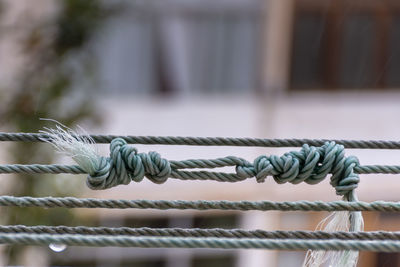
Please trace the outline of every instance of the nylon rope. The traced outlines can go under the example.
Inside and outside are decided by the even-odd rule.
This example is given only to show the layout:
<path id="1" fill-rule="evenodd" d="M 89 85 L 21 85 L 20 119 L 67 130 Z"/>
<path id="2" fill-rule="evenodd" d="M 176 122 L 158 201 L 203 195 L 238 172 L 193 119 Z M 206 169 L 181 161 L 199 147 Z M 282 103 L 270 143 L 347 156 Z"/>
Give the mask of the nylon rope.
<path id="1" fill-rule="evenodd" d="M 0 233 L 13 233 L 46 234 L 68 234 L 91 235 L 126 235 L 137 236 L 194 237 L 214 237 L 237 238 L 259 238 L 282 239 L 316 239 L 365 240 L 400 240 L 400 232 L 379 231 L 361 232 L 352 232 L 338 231 L 334 232 L 316 231 L 282 231 L 278 230 L 274 231 L 268 231 L 259 229 L 255 230 L 231 229 L 213 228 L 209 229 L 193 228 L 156 228 L 142 227 L 138 228 L 124 227 L 94 227 L 78 226 L 74 227 L 62 226 L 42 226 L 10 225 L 2 225 L 0 228 Z"/>
<path id="2" fill-rule="evenodd" d="M 207 248 L 230 249 L 263 249 L 286 250 L 305 250 L 309 249 L 318 250 L 357 250 L 387 252 L 400 252 L 400 241 L 388 240 L 348 240 L 332 239 L 328 240 L 274 239 L 238 238 L 217 238 L 165 237 L 140 237 L 121 235 L 114 236 L 100 235 L 85 235 L 63 234 L 57 235 L 43 234 L 10 233 L 8 234 L 0 234 L 0 244 L 40 245 L 57 244 L 62 244 L 72 246 L 83 246 L 106 247 L 106 246 L 125 247 L 158 248 Z"/>
<path id="3" fill-rule="evenodd" d="M 346 148 L 353 149 L 400 149 L 400 141 L 372 140 L 354 140 L 332 139 L 298 139 L 294 138 L 288 139 L 275 139 L 253 138 L 212 137 L 191 137 L 169 136 L 133 136 L 111 135 L 85 135 L 82 137 L 89 137 L 99 144 L 105 144 L 110 143 L 113 139 L 120 138 L 124 139 L 127 143 L 132 144 L 159 145 L 178 145 L 201 146 L 243 146 L 266 147 L 300 147 L 304 144 L 308 144 L 314 146 L 321 146 L 328 141 L 332 141 L 338 144 L 344 145 Z M 40 142 L 42 142 L 49 137 L 47 134 L 37 133 L 10 133 L 0 132 L 0 141 Z"/>
<path id="4" fill-rule="evenodd" d="M 66 197 L 28 197 L 0 196 L 0 206 L 32 207 L 53 208 L 94 208 L 117 209 L 147 209 L 168 210 L 172 209 L 181 210 L 197 210 L 201 211 L 212 210 L 239 211 L 334 211 L 369 211 L 392 212 L 400 212 L 400 202 L 393 202 L 381 201 L 367 202 L 359 201 L 355 202 L 341 201 L 334 201 L 330 202 L 320 201 L 284 201 L 280 202 L 272 201 L 253 201 L 199 200 L 195 201 L 179 200 L 135 200 L 113 199 L 82 198 Z"/>
<path id="5" fill-rule="evenodd" d="M 184 180 L 212 180 L 222 182 L 237 182 L 252 178 L 261 184 L 269 175 L 278 183 L 300 183 L 317 184 L 331 174 L 330 181 L 337 194 L 343 196 L 343 201 L 250 201 L 200 200 L 196 201 L 178 200 L 137 200 L 58 197 L 0 196 L 0 206 L 56 208 L 156 209 L 161 210 L 177 209 L 243 211 L 349 211 L 352 231 L 278 231 L 231 229 L 166 228 L 90 227 L 4 225 L 0 227 L 0 244 L 46 245 L 53 243 L 80 246 L 162 247 L 189 248 L 305 250 L 330 250 L 400 252 L 400 233 L 383 231 L 367 232 L 358 231 L 357 225 L 363 222 L 360 211 L 400 212 L 400 202 L 377 201 L 369 202 L 359 201 L 354 191 L 359 183 L 359 174 L 400 174 L 400 165 L 360 165 L 356 157 L 344 155 L 344 148 L 361 149 L 400 149 L 400 142 L 379 140 L 280 139 L 209 137 L 145 136 L 79 135 L 61 130 L 47 133 L 0 133 L 0 141 L 47 142 L 71 155 L 78 165 L 44 164 L 0 164 L 0 173 L 77 174 L 88 174 L 86 183 L 90 189 L 106 189 L 123 184 L 142 181 L 145 177 L 155 183 L 162 184 L 169 178 Z M 127 144 L 166 145 L 283 147 L 301 147 L 301 150 L 288 152 L 281 156 L 272 156 L 261 155 L 251 162 L 239 157 L 230 156 L 214 159 L 192 159 L 177 161 L 164 159 L 156 152 L 138 153 L 137 149 Z M 97 156 L 90 146 L 92 140 L 99 144 L 110 143 L 110 157 Z M 222 167 L 234 167 L 236 171 L 230 173 L 196 169 L 213 169 Z"/>

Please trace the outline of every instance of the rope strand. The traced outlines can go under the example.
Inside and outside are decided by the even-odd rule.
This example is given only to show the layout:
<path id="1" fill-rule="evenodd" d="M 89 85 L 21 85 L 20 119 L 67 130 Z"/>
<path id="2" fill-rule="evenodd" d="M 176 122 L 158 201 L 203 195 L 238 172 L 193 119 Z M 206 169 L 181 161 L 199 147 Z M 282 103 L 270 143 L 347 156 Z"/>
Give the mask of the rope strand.
<path id="1" fill-rule="evenodd" d="M 0 164 L 0 174 L 23 173 L 51 174 L 89 174 L 80 167 L 81 166 L 75 165 L 49 164 L 50 165 L 42 164 Z M 400 174 L 400 165 L 361 165 L 354 167 L 354 172 L 358 174 Z M 238 178 L 234 178 L 238 176 L 234 173 L 214 172 L 207 172 L 210 173 L 216 173 L 217 175 L 221 175 L 228 174 L 232 177 L 234 177 L 232 180 L 242 181 L 244 179 Z M 186 179 L 182 178 L 182 180 L 192 180 L 196 179 L 203 180 L 208 180 L 199 175 L 193 176 L 192 175 L 193 179 Z M 171 178 L 176 178 L 181 177 L 175 172 Z M 180 171 L 177 173 L 181 173 L 184 171 Z M 207 161 L 213 161 L 212 159 Z M 172 165 L 173 161 L 170 161 Z M 219 179 L 212 179 L 215 180 Z"/>
<path id="2" fill-rule="evenodd" d="M 314 231 L 273 231 L 259 230 L 228 229 L 214 228 L 208 229 L 192 228 L 188 229 L 182 228 L 153 228 L 143 227 L 139 228 L 121 227 L 91 227 L 79 226 L 75 227 L 61 226 L 36 226 L 14 225 L 9 225 L 5 226 L 0 226 L 0 233 L 18 233 L 41 234 L 68 234 L 91 235 L 116 235 L 174 237 L 214 237 L 235 238 L 294 239 L 329 239 L 352 240 L 400 240 L 400 232 L 375 231 L 365 232 L 350 232 L 340 231 L 336 232 Z"/>
<path id="3" fill-rule="evenodd" d="M 131 136 L 109 135 L 94 135 L 84 136 L 82 137 L 89 137 L 99 144 L 107 144 L 116 138 L 121 138 L 130 144 L 161 145 L 178 145 L 201 146 L 226 146 L 279 147 L 300 147 L 304 144 L 308 144 L 314 146 L 321 146 L 328 141 L 332 141 L 338 144 L 340 144 L 350 149 L 400 149 L 400 141 L 370 140 L 354 140 L 332 139 L 298 139 L 294 138 L 290 139 L 274 139 L 252 138 L 209 137 L 190 137 L 168 136 Z M 42 142 L 50 137 L 47 134 L 35 133 L 10 133 L 0 132 L 0 141 Z"/>
<path id="4" fill-rule="evenodd" d="M 400 174 L 400 166 L 378 165 L 361 166 L 355 156 L 345 157 L 344 148 L 400 149 L 400 142 L 390 141 L 327 140 L 319 139 L 264 139 L 242 138 L 200 137 L 119 136 L 107 135 L 80 135 L 68 128 L 57 126 L 56 129 L 47 129 L 40 134 L 22 133 L 0 133 L 0 141 L 49 142 L 58 150 L 72 157 L 79 166 L 54 164 L 50 165 L 33 164 L 29 165 L 14 164 L 0 165 L 0 173 L 70 173 L 75 174 L 88 173 L 86 184 L 92 189 L 106 189 L 133 181 L 140 182 L 145 177 L 155 183 L 162 184 L 170 177 L 183 180 L 213 180 L 221 182 L 237 182 L 253 177 L 259 182 L 263 182 L 270 175 L 278 183 L 300 183 L 317 184 L 331 174 L 330 183 L 344 201 L 327 202 L 317 201 L 276 202 L 270 201 L 242 201 L 124 200 L 65 197 L 61 198 L 47 197 L 43 198 L 0 196 L 0 206 L 63 208 L 156 209 L 160 210 L 179 209 L 248 211 L 253 210 L 265 211 L 269 210 L 288 211 L 349 211 L 351 212 L 336 213 L 331 222 L 333 231 L 276 231 L 229 229 L 131 228 L 127 227 L 111 228 L 106 227 L 28 226 L 21 225 L 9 226 L 0 226 L 0 243 L 7 244 L 46 245 L 53 243 L 69 245 L 91 246 L 153 247 L 244 249 L 313 250 L 311 260 L 322 255 L 322 260 L 325 256 L 323 250 L 338 250 L 334 257 L 334 262 L 346 262 L 347 266 L 356 266 L 358 250 L 390 252 L 400 252 L 400 232 L 361 232 L 363 223 L 361 211 L 375 211 L 400 212 L 400 202 L 377 201 L 369 203 L 358 201 L 355 191 L 359 182 L 359 174 L 375 173 Z M 241 158 L 231 156 L 214 159 L 192 159 L 180 161 L 170 161 L 163 158 L 157 152 L 141 153 L 127 144 L 146 144 L 218 146 L 302 147 L 300 151 L 287 152 L 282 156 L 259 156 L 251 163 Z M 110 143 L 110 157 L 99 156 L 93 146 L 93 142 L 102 143 Z M 235 167 L 235 173 L 188 170 L 187 169 L 211 169 L 228 166 Z M 343 232 L 346 228 L 350 222 L 350 232 Z"/>
<path id="5" fill-rule="evenodd" d="M 392 202 L 380 201 L 368 202 L 356 201 L 358 202 L 338 201 L 327 202 L 321 201 L 286 201 L 282 202 L 268 201 L 215 201 L 199 200 L 195 201 L 175 200 L 128 200 L 85 198 L 63 197 L 42 197 L 40 198 L 30 197 L 0 196 L 0 206 L 31 207 L 54 208 L 95 208 L 118 209 L 150 209 L 167 210 L 171 209 L 184 210 L 190 209 L 203 211 L 208 210 L 243 211 L 369 211 L 392 212 L 400 212 L 400 202 Z"/>
<path id="6" fill-rule="evenodd" d="M 263 249 L 286 250 L 305 250 L 309 249 L 316 250 L 355 250 L 387 252 L 400 252 L 400 241 L 386 240 L 341 240 L 337 239 L 325 240 L 275 239 L 234 238 L 202 238 L 160 237 L 144 237 L 122 236 L 90 235 L 78 235 L 64 234 L 60 235 L 13 233 L 11 234 L 0 234 L 0 244 L 7 244 L 36 245 L 62 244 L 72 246 L 84 246 L 103 247 L 107 246 L 122 247 L 163 248 L 202 248 L 235 249 Z"/>

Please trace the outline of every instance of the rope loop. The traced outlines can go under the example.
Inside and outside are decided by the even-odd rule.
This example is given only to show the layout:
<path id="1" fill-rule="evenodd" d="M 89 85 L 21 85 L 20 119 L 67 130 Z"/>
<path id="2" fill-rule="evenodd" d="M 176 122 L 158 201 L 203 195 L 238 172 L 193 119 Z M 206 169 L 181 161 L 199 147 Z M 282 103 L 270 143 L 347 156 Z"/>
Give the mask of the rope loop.
<path id="1" fill-rule="evenodd" d="M 171 167 L 169 161 L 162 158 L 157 152 L 141 153 L 137 153 L 137 149 L 127 145 L 127 142 L 121 138 L 112 139 L 110 146 L 110 158 L 101 157 L 100 163 L 97 167 L 95 173 L 89 175 L 87 179 L 87 185 L 92 189 L 107 189 L 122 184 L 129 184 L 131 180 L 139 183 L 145 177 L 155 183 L 160 184 L 165 182 L 171 174 Z"/>

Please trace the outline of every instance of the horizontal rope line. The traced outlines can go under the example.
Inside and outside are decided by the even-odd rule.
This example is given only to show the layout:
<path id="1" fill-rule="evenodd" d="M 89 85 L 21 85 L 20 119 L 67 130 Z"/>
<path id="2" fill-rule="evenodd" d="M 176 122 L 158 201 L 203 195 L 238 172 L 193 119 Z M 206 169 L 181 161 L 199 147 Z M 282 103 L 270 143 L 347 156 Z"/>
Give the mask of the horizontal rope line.
<path id="1" fill-rule="evenodd" d="M 77 165 L 70 165 L 52 164 L 48 165 L 42 164 L 32 164 L 28 165 L 20 164 L 5 164 L 0 166 L 0 174 L 21 173 L 56 174 L 60 174 L 64 173 L 71 174 L 87 174 L 82 168 Z M 225 182 L 235 182 L 245 180 L 234 173 L 204 171 L 179 171 L 177 170 L 172 172 L 171 177 L 174 178 L 184 180 L 213 180 Z M 354 167 L 354 171 L 359 174 L 400 174 L 400 165 L 363 165 Z"/>
<path id="2" fill-rule="evenodd" d="M 47 234 L 70 234 L 93 235 L 129 235 L 133 236 L 184 237 L 213 237 L 236 238 L 262 238 L 285 239 L 330 239 L 351 240 L 355 239 L 362 240 L 400 240 L 400 232 L 377 231 L 363 232 L 348 232 L 340 231 L 336 232 L 316 231 L 273 231 L 259 230 L 228 229 L 216 228 L 209 229 L 191 228 L 153 228 L 143 227 L 139 228 L 123 227 L 93 227 L 79 226 L 75 227 L 61 226 L 36 226 L 14 225 L 8 225 L 4 226 L 0 226 L 0 233 L 24 233 Z"/>
<path id="3" fill-rule="evenodd" d="M 308 144 L 312 146 L 321 146 L 328 141 L 334 141 L 335 143 L 343 145 L 347 148 L 372 149 L 400 149 L 400 141 L 370 140 L 352 140 L 330 139 L 273 139 L 251 138 L 208 137 L 190 137 L 168 136 L 131 136 L 109 135 L 89 135 L 95 142 L 100 144 L 109 143 L 116 138 L 123 138 L 127 143 L 134 144 L 146 144 L 151 145 L 155 144 L 166 145 L 215 146 L 244 146 L 267 147 L 299 147 L 304 144 Z M 0 141 L 14 141 L 37 142 L 43 142 L 43 140 L 48 138 L 48 134 L 32 133 L 10 133 L 0 132 Z"/>
<path id="4" fill-rule="evenodd" d="M 165 210 L 172 209 L 185 210 L 189 209 L 200 210 L 225 210 L 248 211 L 252 210 L 265 211 L 369 211 L 400 212 L 400 202 L 388 202 L 384 201 L 364 202 L 359 201 L 355 202 L 339 201 L 328 202 L 318 201 L 299 201 L 291 202 L 287 201 L 283 202 L 265 201 L 211 201 L 201 200 L 195 201 L 173 200 L 127 200 L 105 199 L 85 198 L 63 197 L 44 197 L 40 198 L 28 197 L 0 196 L 0 206 L 34 207 L 57 208 L 96 208 L 119 209 L 152 209 Z"/>
<path id="5" fill-rule="evenodd" d="M 286 250 L 360 250 L 367 251 L 396 252 L 400 251 L 400 241 L 387 240 L 377 241 L 365 240 L 361 241 L 357 240 L 340 240 L 336 239 L 330 240 L 321 240 L 277 239 L 259 239 L 245 238 L 241 239 L 235 238 L 189 238 L 167 237 L 145 237 L 90 235 L 70 235 L 66 234 L 60 235 L 38 234 L 26 234 L 0 234 L 0 244 L 7 244 L 38 245 L 48 245 L 52 243 L 56 243 L 74 246 L 89 246 L 102 247 L 106 246 L 127 247 L 156 248 L 208 248 L 231 249 L 263 249 Z"/>

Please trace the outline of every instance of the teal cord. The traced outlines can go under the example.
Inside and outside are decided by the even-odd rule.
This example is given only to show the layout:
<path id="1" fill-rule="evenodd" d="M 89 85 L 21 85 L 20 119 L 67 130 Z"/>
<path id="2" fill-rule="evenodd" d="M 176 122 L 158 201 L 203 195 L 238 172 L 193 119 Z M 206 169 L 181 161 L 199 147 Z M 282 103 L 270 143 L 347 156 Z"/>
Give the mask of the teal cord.
<path id="1" fill-rule="evenodd" d="M 168 136 L 132 136 L 110 135 L 91 135 L 82 137 L 89 137 L 97 143 L 102 144 L 110 143 L 113 139 L 120 138 L 124 139 L 128 144 L 139 144 L 154 145 L 158 144 L 163 145 L 178 145 L 201 146 L 242 146 L 265 147 L 300 147 L 304 144 L 308 144 L 312 146 L 322 146 L 327 142 L 332 141 L 338 144 L 343 145 L 347 148 L 352 149 L 400 149 L 400 141 L 372 140 L 353 140 L 331 139 L 274 139 L 252 138 L 213 137 L 190 137 Z M 42 142 L 50 137 L 47 134 L 35 133 L 8 133 L 0 132 L 0 141 Z"/>
<path id="2" fill-rule="evenodd" d="M 314 184 L 321 182 L 331 172 L 331 183 L 335 188 L 338 195 L 349 195 L 357 186 L 359 178 L 355 170 L 368 171 L 379 171 L 380 169 L 375 166 L 360 167 L 357 158 L 352 156 L 344 157 L 344 146 L 329 142 L 320 147 L 315 147 L 305 144 L 300 151 L 289 152 L 280 157 L 276 156 L 260 156 L 251 163 L 241 158 L 230 156 L 222 158 L 208 160 L 202 159 L 193 159 L 181 161 L 168 161 L 155 152 L 145 153 L 138 153 L 134 147 L 130 146 L 121 137 L 112 141 L 110 147 L 110 157 L 101 157 L 97 160 L 89 161 L 100 163 L 85 170 L 76 166 L 52 165 L 0 165 L 0 173 L 24 172 L 45 173 L 52 173 L 67 172 L 71 173 L 90 172 L 86 184 L 92 189 L 107 189 L 122 184 L 127 184 L 131 181 L 140 182 L 146 177 L 155 183 L 163 183 L 170 177 L 185 180 L 214 180 L 222 182 L 237 182 L 253 177 L 259 182 L 264 182 L 267 176 L 272 176 L 278 184 L 289 182 L 295 184 L 303 182 Z M 235 165 L 236 173 L 230 173 L 203 171 L 187 171 L 181 169 L 200 168 L 216 168 Z M 397 171 L 389 166 L 382 166 L 385 171 Z"/>
<path id="3" fill-rule="evenodd" d="M 23 173 L 50 174 L 89 174 L 78 165 L 72 165 L 52 164 L 48 165 L 44 164 L 0 164 L 0 174 Z M 213 180 L 223 182 L 239 182 L 243 180 L 234 173 L 216 172 L 207 172 L 209 176 L 204 176 L 190 171 L 191 175 L 187 177 L 182 175 L 178 175 L 173 170 L 171 173 L 171 178 L 183 180 Z M 400 174 L 400 165 L 360 165 L 354 167 L 354 172 L 358 174 Z M 170 160 L 171 166 L 176 162 L 178 162 Z M 197 159 L 194 161 L 202 161 Z M 210 162 L 214 160 L 206 160 Z"/>
<path id="4" fill-rule="evenodd" d="M 207 172 L 190 172 L 179 171 L 179 169 L 192 168 L 212 168 L 236 165 L 236 179 L 242 180 L 252 177 L 256 177 L 257 182 L 264 182 L 267 176 L 272 176 L 277 183 L 284 183 L 289 182 L 295 184 L 303 182 L 314 184 L 321 182 L 328 174 L 332 172 L 331 183 L 335 188 L 338 195 L 347 195 L 356 188 L 359 181 L 358 175 L 354 173 L 354 167 L 359 165 L 357 158 L 344 156 L 344 146 L 329 142 L 318 148 L 305 144 L 300 151 L 289 152 L 280 157 L 276 156 L 261 156 L 255 159 L 252 164 L 243 159 L 233 157 L 229 157 L 212 160 L 187 160 L 172 164 L 167 160 L 162 158 L 157 152 L 143 153 L 138 153 L 134 147 L 128 145 L 125 140 L 119 138 L 112 140 L 110 146 L 110 158 L 101 157 L 98 166 L 91 165 L 87 170 L 89 174 L 86 184 L 92 189 L 107 189 L 122 184 L 127 184 L 131 181 L 140 182 L 145 177 L 155 183 L 164 183 L 171 176 L 173 170 L 175 177 L 186 179 L 196 178 L 207 179 L 217 176 L 220 180 L 231 181 L 230 176 L 225 175 L 218 177 L 217 172 L 211 175 Z"/>
<path id="5" fill-rule="evenodd" d="M 60 234 L 62 235 L 40 234 L 10 233 L 12 234 L 0 234 L 0 244 L 38 245 L 61 244 L 70 246 L 117 247 L 164 248 L 202 248 L 225 249 L 263 249 L 286 250 L 305 250 L 309 249 L 316 250 L 360 250 L 367 251 L 396 252 L 400 252 L 400 241 L 386 240 L 341 240 L 337 239 L 323 240 L 278 239 L 235 238 L 213 238 L 151 237 L 117 236 Z"/>
<path id="6" fill-rule="evenodd" d="M 88 173 L 87 184 L 91 189 L 106 189 L 133 181 L 140 182 L 145 177 L 155 183 L 162 184 L 170 177 L 183 180 L 213 180 L 223 182 L 235 182 L 254 177 L 257 182 L 264 182 L 269 175 L 278 183 L 300 183 L 317 184 L 331 174 L 330 183 L 345 201 L 326 202 L 318 201 L 276 202 L 268 201 L 213 201 L 117 200 L 77 198 L 43 198 L 0 196 L 0 206 L 84 208 L 153 209 L 166 210 L 170 209 L 223 210 L 245 211 L 249 210 L 312 211 L 350 211 L 351 227 L 355 227 L 355 214 L 362 223 L 360 211 L 375 211 L 400 212 L 400 203 L 379 201 L 368 203 L 358 201 L 354 191 L 359 182 L 359 173 L 400 173 L 400 166 L 390 166 L 378 165 L 360 166 L 357 157 L 345 157 L 343 148 L 400 149 L 400 142 L 394 141 L 323 140 L 319 139 L 262 139 L 240 138 L 202 137 L 113 136 L 109 135 L 89 135 L 96 143 L 110 143 L 110 157 L 101 157 L 89 152 L 89 161 L 85 162 L 85 142 L 78 143 L 89 136 L 71 135 L 67 145 L 77 145 L 77 149 L 82 149 L 83 153 L 70 153 L 74 155 L 83 155 L 83 160 L 76 160 L 80 166 L 58 165 L 22 165 L 18 164 L 0 165 L 0 173 Z M 141 228 L 73 227 L 30 226 L 17 225 L 13 226 L 0 226 L 0 243 L 7 244 L 45 245 L 57 243 L 68 245 L 87 246 L 154 247 L 242 249 L 315 250 L 360 250 L 390 252 L 400 252 L 400 234 L 391 232 L 360 232 L 355 228 L 355 232 L 341 232 L 275 231 L 228 229 L 182 229 L 178 228 L 164 229 Z M 286 153 L 282 156 L 259 156 L 251 163 L 241 158 L 231 156 L 214 159 L 192 159 L 180 161 L 170 161 L 163 158 L 156 152 L 139 153 L 128 143 L 143 144 L 226 146 L 295 147 L 302 146 L 301 150 Z M 0 133 L 0 141 L 53 142 L 50 135 L 25 133 Z M 211 169 L 228 166 L 235 167 L 235 173 L 214 172 L 198 170 L 192 171 L 187 169 Z M 59 144 L 63 144 L 65 139 L 61 139 Z"/>
<path id="7" fill-rule="evenodd" d="M 117 209 L 147 209 L 168 210 L 172 209 L 183 210 L 198 210 L 202 211 L 209 210 L 242 211 L 327 211 L 331 212 L 336 211 L 369 211 L 392 212 L 400 212 L 400 202 L 375 201 L 373 202 L 354 201 L 350 202 L 346 201 L 334 201 L 330 202 L 318 201 L 285 201 L 281 202 L 271 201 L 228 201 L 224 200 L 220 201 L 204 200 L 191 201 L 179 200 L 134 200 L 112 199 L 81 198 L 67 197 L 28 197 L 0 196 L 0 206 L 8 207 L 12 206 L 21 207 L 63 208 L 94 208 Z"/>
<path id="8" fill-rule="evenodd" d="M 317 231 L 279 231 L 254 230 L 232 229 L 213 228 L 209 229 L 193 228 L 156 228 L 142 227 L 138 228 L 124 227 L 92 227 L 78 226 L 74 227 L 62 226 L 47 226 L 41 225 L 37 226 L 15 225 L 5 225 L 0 227 L 0 233 L 18 233 L 41 234 L 67 234 L 90 235 L 120 235 L 137 236 L 170 237 L 211 237 L 236 238 L 293 239 L 322 239 L 359 240 L 400 240 L 400 232 L 377 231 L 363 232 L 351 232 L 339 231 L 335 232 Z"/>

